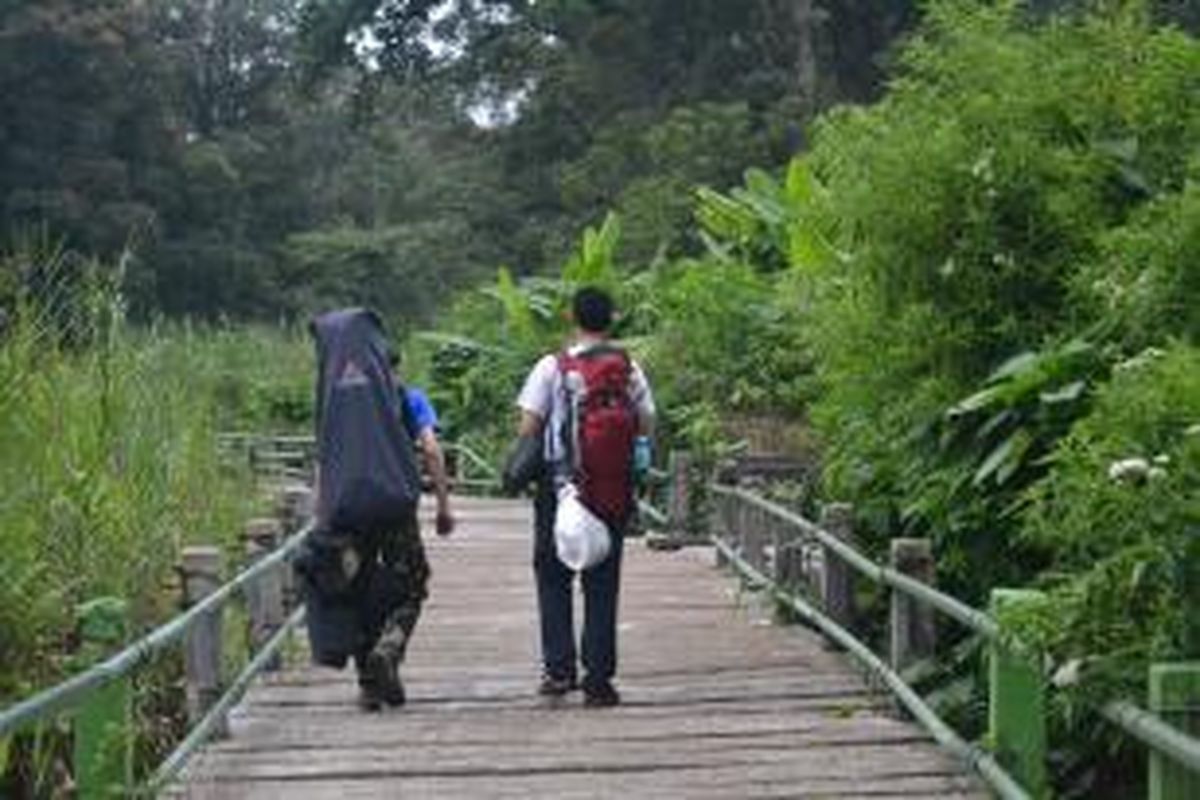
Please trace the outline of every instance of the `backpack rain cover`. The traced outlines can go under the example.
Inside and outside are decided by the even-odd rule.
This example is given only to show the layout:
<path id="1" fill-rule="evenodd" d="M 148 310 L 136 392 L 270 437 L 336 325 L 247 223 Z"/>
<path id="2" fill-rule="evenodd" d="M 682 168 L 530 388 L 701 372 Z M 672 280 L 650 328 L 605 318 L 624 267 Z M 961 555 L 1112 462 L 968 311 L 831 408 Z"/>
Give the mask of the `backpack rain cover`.
<path id="1" fill-rule="evenodd" d="M 394 530 L 411 517 L 419 500 L 421 483 L 412 439 L 404 424 L 399 394 L 389 364 L 387 344 L 380 319 L 373 311 L 355 308 L 330 312 L 317 317 L 312 324 L 317 354 L 316 426 L 319 472 L 317 526 L 333 532 L 364 533 Z"/>

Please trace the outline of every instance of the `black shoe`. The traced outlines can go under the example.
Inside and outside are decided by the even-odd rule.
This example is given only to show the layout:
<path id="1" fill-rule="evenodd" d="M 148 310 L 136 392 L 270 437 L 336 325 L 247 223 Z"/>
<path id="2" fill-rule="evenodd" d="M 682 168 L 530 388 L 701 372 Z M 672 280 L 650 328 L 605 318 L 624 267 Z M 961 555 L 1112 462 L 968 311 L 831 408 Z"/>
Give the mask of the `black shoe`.
<path id="1" fill-rule="evenodd" d="M 398 667 L 394 660 L 380 650 L 372 650 L 366 657 L 360 671 L 359 682 L 363 697 L 373 699 L 377 705 L 382 702 L 394 707 L 405 705 L 406 695 L 398 674 Z M 367 701 L 360 699 L 360 706 L 367 708 Z"/>
<path id="2" fill-rule="evenodd" d="M 542 679 L 538 689 L 538 694 L 542 696 L 551 697 L 561 697 L 578 688 L 578 685 L 575 678 L 571 677 L 559 677 L 549 674 L 545 674 Z"/>
<path id="3" fill-rule="evenodd" d="M 584 706 L 597 708 L 618 706 L 621 702 L 620 694 L 610 682 L 606 681 L 593 685 L 584 685 Z"/>
<path id="4" fill-rule="evenodd" d="M 381 710 L 383 703 L 382 699 L 376 694 L 374 690 L 366 685 L 360 683 L 358 701 L 358 706 L 362 711 L 374 713 Z"/>

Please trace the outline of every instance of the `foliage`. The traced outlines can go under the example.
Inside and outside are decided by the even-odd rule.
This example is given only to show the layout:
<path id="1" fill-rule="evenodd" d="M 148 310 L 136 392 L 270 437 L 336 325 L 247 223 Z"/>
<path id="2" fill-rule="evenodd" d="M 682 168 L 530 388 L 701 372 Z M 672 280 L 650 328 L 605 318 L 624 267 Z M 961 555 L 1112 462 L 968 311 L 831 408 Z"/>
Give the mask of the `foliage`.
<path id="1" fill-rule="evenodd" d="M 1188 573 L 1199 562 L 1188 540 L 1193 488 L 1181 431 L 1194 413 L 1193 356 L 1195 160 L 1200 114 L 1193 99 L 1200 85 L 1200 44 L 1178 30 L 1154 28 L 1136 8 L 1036 20 L 1022 7 L 937 2 L 901 58 L 902 68 L 886 97 L 871 108 L 838 108 L 817 121 L 812 151 L 802 159 L 811 189 L 792 203 L 759 208 L 744 200 L 720 219 L 750 233 L 750 242 L 790 242 L 792 302 L 804 310 L 821 389 L 811 413 L 825 444 L 826 490 L 857 505 L 862 542 L 879 550 L 895 535 L 922 535 L 935 540 L 941 586 L 979 605 L 994 586 L 1042 583 L 1053 590 L 1045 608 L 1023 627 L 1084 682 L 1057 696 L 1054 721 L 1070 760 L 1095 752 L 1078 735 L 1090 699 L 1143 685 L 1149 659 L 1187 656 L 1181 619 Z M 1121 458 L 1171 458 L 1170 478 L 1134 488 L 1107 473 Z M 1121 364 L 1145 347 L 1169 348 L 1171 356 L 1136 380 Z M 1156 524 L 1136 526 L 1135 513 L 1151 514 Z"/>
<path id="2" fill-rule="evenodd" d="M 1039 582 L 1047 599 L 1009 622 L 1024 639 L 1044 649 L 1053 663 L 1050 673 L 1060 691 L 1055 695 L 1058 741 L 1112 740 L 1113 730 L 1099 726 L 1093 712 L 1098 703 L 1120 696 L 1144 703 L 1148 663 L 1193 660 L 1200 655 L 1200 630 L 1194 615 L 1200 582 L 1200 352 L 1193 346 L 1175 344 L 1163 350 L 1151 350 L 1118 364 L 1112 380 L 1099 391 L 1093 412 L 1059 443 L 1052 455 L 1053 468 L 1028 491 L 1029 511 L 1024 518 L 1021 536 L 1054 556 Z"/>
<path id="3" fill-rule="evenodd" d="M 1100 257 L 1076 276 L 1073 287 L 1088 315 L 1113 329 L 1111 334 L 1128 353 L 1161 342 L 1167 337 L 1181 337 L 1192 342 L 1200 341 L 1200 309 L 1193 299 L 1200 295 L 1200 183 L 1196 163 L 1189 170 L 1191 176 L 1180 192 L 1163 195 L 1136 212 L 1125 224 L 1102 236 Z"/>
<path id="4" fill-rule="evenodd" d="M 44 324 L 47 306 L 35 297 L 19 304 L 0 343 L 0 504 L 0 543 L 5 553 L 0 570 L 0 698 L 23 696 L 63 675 L 74 642 L 72 608 L 101 596 L 126 598 L 136 630 L 172 612 L 174 599 L 164 592 L 182 544 L 216 538 L 234 548 L 240 523 L 249 512 L 244 476 L 231 473 L 217 461 L 216 432 L 233 428 L 291 427 L 307 416 L 308 370 L 304 370 L 305 399 L 296 396 L 298 367 L 308 355 L 277 334 L 211 332 L 175 326 L 134 333 L 122 324 L 120 296 L 100 289 L 55 298 L 58 318 L 74 314 L 69 330 L 92 332 L 85 347 L 74 337 L 69 346 Z M 22 252 L 5 257 L 5 267 L 46 258 L 46 254 Z"/>
<path id="5" fill-rule="evenodd" d="M 656 321 L 646 363 L 656 379 L 660 401 L 665 408 L 702 402 L 710 403 L 726 414 L 771 411 L 796 414 L 803 410 L 812 394 L 810 357 L 802 335 L 802 317 L 771 301 L 776 282 L 746 264 L 713 260 L 681 262 L 661 270 L 654 296 Z"/>

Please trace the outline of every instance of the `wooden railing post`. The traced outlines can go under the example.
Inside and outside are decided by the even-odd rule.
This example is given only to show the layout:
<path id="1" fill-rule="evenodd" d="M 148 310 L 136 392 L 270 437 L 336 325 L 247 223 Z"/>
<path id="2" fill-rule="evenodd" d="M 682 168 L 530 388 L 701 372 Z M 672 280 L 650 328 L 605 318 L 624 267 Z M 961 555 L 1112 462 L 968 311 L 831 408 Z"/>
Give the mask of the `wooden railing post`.
<path id="1" fill-rule="evenodd" d="M 799 587 L 804 581 L 802 545 L 803 539 L 801 532 L 786 524 L 779 524 L 774 527 L 773 535 L 774 553 L 774 581 L 781 588 L 790 589 Z"/>
<path id="2" fill-rule="evenodd" d="M 734 500 L 724 495 L 717 496 L 713 505 L 713 511 L 717 518 L 716 523 L 712 528 L 714 534 L 727 543 L 730 541 L 734 522 Z M 724 568 L 730 565 L 722 550 L 717 548 L 715 558 L 717 568 Z"/>
<path id="3" fill-rule="evenodd" d="M 300 531 L 314 513 L 314 492 L 307 486 L 300 484 L 291 484 L 284 487 L 280 494 L 280 503 L 277 509 L 282 529 L 282 536 L 286 538 Z M 284 567 L 281 572 L 282 591 L 285 617 L 296 605 L 299 595 L 291 567 Z"/>
<path id="4" fill-rule="evenodd" d="M 854 606 L 852 568 L 827 546 L 823 553 L 824 579 L 822 583 L 822 596 L 825 613 L 841 626 L 850 629 L 854 615 Z M 853 544 L 853 507 L 848 503 L 831 503 L 824 507 L 821 517 L 821 527 L 845 543 Z"/>
<path id="5" fill-rule="evenodd" d="M 803 556 L 802 548 L 803 540 L 801 532 L 785 522 L 777 521 L 772 527 L 773 555 L 773 581 L 779 589 L 791 593 L 799 592 L 804 583 Z M 782 624 L 790 624 L 796 621 L 797 615 L 791 606 L 783 602 L 775 602 L 775 620 Z"/>
<path id="6" fill-rule="evenodd" d="M 94 691 L 80 708 L 74 722 L 73 758 L 79 800 L 125 797 L 132 784 L 132 730 L 130 725 L 131 697 L 129 679 L 122 677 Z M 127 607 L 125 602 L 113 597 L 85 604 L 79 611 L 79 630 L 82 642 L 82 656 L 91 663 L 111 654 L 125 641 Z"/>
<path id="7" fill-rule="evenodd" d="M 667 511 L 669 535 L 677 541 L 687 540 L 695 535 L 695 521 L 692 517 L 692 494 L 693 488 L 691 484 L 692 457 L 689 451 L 672 451 L 668 456 L 669 494 Z"/>
<path id="8" fill-rule="evenodd" d="M 277 567 L 266 571 L 256 580 L 247 585 L 245 592 L 249 617 L 250 639 L 253 649 L 256 653 L 283 624 L 285 617 L 284 601 L 283 568 Z M 246 525 L 245 536 L 246 551 L 249 563 L 253 563 L 277 549 L 280 543 L 280 526 L 276 520 L 268 518 L 250 520 Z M 282 662 L 277 653 L 264 668 L 269 671 L 279 670 Z"/>
<path id="9" fill-rule="evenodd" d="M 765 515 L 759 508 L 748 506 L 745 523 L 746 527 L 744 541 L 743 557 L 747 563 L 760 573 L 764 571 L 765 557 L 765 540 L 764 529 Z"/>
<path id="10" fill-rule="evenodd" d="M 893 669 L 901 670 L 913 663 L 932 656 L 936 645 L 936 629 L 934 609 L 927 604 L 919 602 L 901 591 L 893 589 L 891 593 L 890 612 L 890 663 Z M 931 543 L 928 539 L 893 539 L 890 544 L 890 562 L 893 569 L 931 586 L 935 585 L 935 566 Z"/>
<path id="11" fill-rule="evenodd" d="M 1148 709 L 1170 725 L 1192 736 L 1200 736 L 1200 662 L 1152 664 L 1149 671 L 1149 686 Z M 1173 761 L 1155 750 L 1150 750 L 1148 787 L 1150 800 L 1191 800 L 1200 797 L 1200 775 Z"/>
<path id="12" fill-rule="evenodd" d="M 217 609 L 206 614 L 191 627 L 186 635 L 185 652 L 188 715 L 190 723 L 194 724 L 202 718 L 209 707 L 220 698 L 223 610 Z M 220 586 L 221 552 L 217 547 L 198 546 L 183 549 L 183 569 L 185 604 L 191 606 L 215 591 Z M 224 735 L 223 724 L 219 733 Z"/>
<path id="13" fill-rule="evenodd" d="M 1045 681 L 1036 654 L 1018 652 L 1010 643 L 997 639 L 991 642 L 989 664 L 989 726 L 990 738 L 998 760 L 1033 797 L 1044 795 L 1047 786 L 1046 749 Z M 1041 593 L 1031 590 L 997 589 L 992 591 L 990 612 L 994 618 L 999 618 L 1005 607 L 1038 598 Z"/>

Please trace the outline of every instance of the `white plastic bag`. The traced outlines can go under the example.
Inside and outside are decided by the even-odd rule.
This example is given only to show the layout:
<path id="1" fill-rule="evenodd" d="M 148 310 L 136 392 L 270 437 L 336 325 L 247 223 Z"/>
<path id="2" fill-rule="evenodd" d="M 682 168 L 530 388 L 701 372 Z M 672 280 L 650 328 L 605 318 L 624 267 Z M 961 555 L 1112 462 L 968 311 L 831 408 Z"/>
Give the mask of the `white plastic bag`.
<path id="1" fill-rule="evenodd" d="M 556 552 L 561 562 L 573 571 L 584 571 L 602 562 L 608 557 L 611 547 L 610 533 L 605 523 L 586 508 L 579 499 L 577 487 L 568 483 L 559 490 L 554 529 Z"/>

